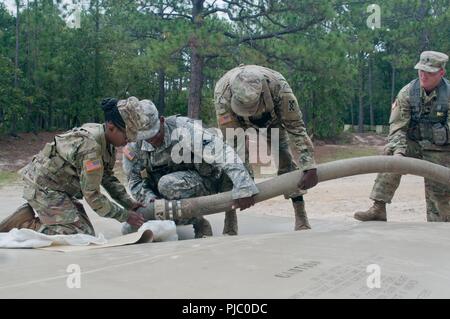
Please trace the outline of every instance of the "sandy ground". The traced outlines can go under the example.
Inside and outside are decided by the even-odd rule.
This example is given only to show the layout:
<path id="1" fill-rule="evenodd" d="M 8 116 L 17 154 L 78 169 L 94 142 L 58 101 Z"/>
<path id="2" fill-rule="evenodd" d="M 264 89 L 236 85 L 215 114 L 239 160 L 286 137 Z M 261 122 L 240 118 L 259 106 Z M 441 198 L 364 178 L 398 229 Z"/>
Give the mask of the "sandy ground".
<path id="1" fill-rule="evenodd" d="M 335 220 L 347 223 L 359 223 L 352 218 L 355 211 L 368 209 L 372 202 L 369 197 L 375 178 L 375 174 L 367 174 L 324 182 L 309 191 L 305 197 L 308 216 L 313 227 L 316 220 L 331 221 Z M 405 176 L 395 196 L 392 204 L 388 206 L 388 217 L 389 221 L 414 222 L 426 222 L 423 179 L 416 176 Z M 0 171 L 15 171 L 28 162 L 47 142 L 52 140 L 55 133 L 48 132 L 37 135 L 27 133 L 21 134 L 21 138 L 4 137 L 0 138 Z M 340 153 L 345 152 L 354 152 L 363 149 L 367 150 L 373 154 L 381 154 L 385 140 L 382 136 L 366 133 L 368 134 L 353 134 L 347 145 L 329 144 L 322 141 L 315 141 L 315 151 L 316 161 L 320 163 L 332 159 Z M 256 205 L 242 214 L 278 216 L 292 219 L 293 225 L 293 210 L 291 202 L 280 196 Z M 0 218 L 7 216 L 19 205 L 23 202 L 21 198 L 21 185 L 18 181 L 0 187 Z M 123 175 L 121 171 L 121 151 L 119 147 L 117 158 L 116 168 L 118 177 L 123 180 Z M 92 213 L 93 222 L 104 223 L 116 222 L 99 217 Z M 257 182 L 263 180 L 257 178 Z M 361 156 L 357 154 L 353 156 Z"/>
<path id="2" fill-rule="evenodd" d="M 34 249 L 2 249 L 0 256 L 0 298 L 190 298 L 436 298 L 449 298 L 450 268 L 447 262 L 449 223 L 426 223 L 423 178 L 415 176 L 404 176 L 392 204 L 388 206 L 388 223 L 378 222 L 361 223 L 352 218 L 355 211 L 367 209 L 371 204 L 369 196 L 376 174 L 367 174 L 324 182 L 311 189 L 305 197 L 308 214 L 313 230 L 293 232 L 294 216 L 291 202 L 282 196 L 270 199 L 238 214 L 239 222 L 239 236 L 222 237 L 223 213 L 208 216 L 213 228 L 214 238 L 107 248 L 74 253 L 51 252 Z M 21 184 L 17 181 L 0 187 L 0 220 L 10 214 L 23 202 Z M 13 143 L 8 152 L 0 144 L 0 170 L 15 170 L 32 155 Z M 97 232 L 108 238 L 120 236 L 121 224 L 112 219 L 101 218 L 85 205 L 89 216 Z M 368 272 L 367 265 L 380 266 L 382 282 L 380 290 L 367 287 Z M 72 289 L 68 284 L 71 274 L 67 266 L 76 264 L 82 272 L 80 289 Z M 342 146 L 320 145 L 316 148 L 319 159 L 337 155 L 336 149 L 342 150 Z M 191 239 L 193 235 L 192 227 L 188 225 L 176 228 L 180 239 Z M 354 149 L 356 145 L 344 146 L 345 151 Z M 373 145 L 379 152 L 383 141 L 377 141 L 380 145 Z M 148 289 L 156 284 L 159 289 Z M 117 176 L 123 178 L 119 168 Z"/>
<path id="3" fill-rule="evenodd" d="M 312 189 L 307 196 L 307 208 L 313 230 L 293 232 L 294 221 L 291 203 L 282 197 L 273 198 L 239 214 L 239 236 L 222 237 L 223 213 L 208 216 L 213 228 L 214 238 L 125 246 L 71 253 L 52 252 L 33 249 L 2 249 L 0 255 L 0 298 L 182 298 L 191 300 L 197 298 L 246 298 L 448 298 L 450 294 L 450 269 L 447 258 L 449 223 L 425 223 L 422 178 L 406 176 L 389 211 L 389 223 L 375 222 L 362 223 L 352 219 L 353 211 L 370 206 L 368 195 L 375 175 L 371 174 L 325 182 Z M 0 188 L 0 218 L 4 217 L 22 202 L 20 185 Z M 97 233 L 103 233 L 107 239 L 119 236 L 121 225 L 113 219 L 101 218 L 89 209 L 86 209 Z M 382 277 L 380 289 L 372 289 L 366 285 L 370 275 L 367 270 L 368 264 L 377 266 Z M 68 268 L 72 265 L 79 266 L 81 289 L 73 289 L 68 284 L 72 275 Z M 176 229 L 180 239 L 192 239 L 192 226 L 181 226 Z"/>
<path id="4" fill-rule="evenodd" d="M 372 202 L 368 197 L 376 174 L 368 174 L 358 176 L 342 178 L 342 179 L 324 182 L 311 189 L 305 197 L 308 216 L 313 227 L 317 223 L 334 221 L 347 224 L 360 223 L 352 218 L 354 211 L 368 208 Z M 388 219 L 392 222 L 426 222 L 423 178 L 409 175 L 404 177 L 391 205 L 388 206 Z M 292 226 L 294 222 L 292 203 L 281 195 L 256 205 L 240 214 L 277 216 L 292 219 Z M 13 185 L 0 188 L 0 218 L 4 218 L 23 202 L 21 198 L 21 184 L 17 182 Z M 94 226 L 104 224 L 112 224 L 116 221 L 98 217 L 90 213 Z M 120 224 L 113 228 L 119 230 Z M 115 231 L 114 233 L 109 235 L 119 235 Z M 221 214 L 217 214 L 219 219 Z"/>
<path id="5" fill-rule="evenodd" d="M 338 219 L 350 222 L 354 222 L 353 215 L 355 211 L 368 209 L 372 203 L 369 197 L 376 174 L 368 174 L 358 176 L 348 177 L 336 180 L 324 182 L 309 191 L 305 198 L 308 216 L 312 219 Z M 391 221 L 400 221 L 419 222 L 426 221 L 423 178 L 415 176 L 404 176 L 401 185 L 397 191 L 392 204 L 388 206 L 388 219 Z M 256 207 L 258 212 L 264 214 L 280 216 L 289 216 L 293 214 L 291 207 L 290 201 L 283 199 L 285 198 L 281 196 L 272 199 L 260 204 L 260 208 Z"/>

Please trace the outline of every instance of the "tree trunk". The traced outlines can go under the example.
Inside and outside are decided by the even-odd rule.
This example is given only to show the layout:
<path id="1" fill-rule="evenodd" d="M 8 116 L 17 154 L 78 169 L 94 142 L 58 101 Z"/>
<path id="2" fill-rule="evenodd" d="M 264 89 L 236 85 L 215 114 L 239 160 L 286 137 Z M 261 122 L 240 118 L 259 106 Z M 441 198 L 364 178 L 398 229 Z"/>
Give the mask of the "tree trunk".
<path id="1" fill-rule="evenodd" d="M 47 126 L 47 130 L 51 130 L 53 126 L 53 104 L 51 96 L 49 99 L 48 111 Z"/>
<path id="2" fill-rule="evenodd" d="M 18 86 L 18 78 L 19 58 L 19 36 L 20 16 L 19 12 L 20 6 L 20 1 L 16 0 L 16 24 L 15 33 L 16 37 L 15 48 L 15 62 L 14 81 L 14 87 L 17 88 Z"/>
<path id="3" fill-rule="evenodd" d="M 159 83 L 158 99 L 157 108 L 160 115 L 163 115 L 165 111 L 165 73 L 164 69 L 160 68 L 158 72 L 158 85 Z"/>
<path id="4" fill-rule="evenodd" d="M 391 78 L 391 103 L 393 103 L 395 98 L 395 74 L 396 70 L 394 65 L 392 62 L 391 67 L 392 71 Z"/>
<path id="5" fill-rule="evenodd" d="M 315 111 L 316 110 L 315 106 L 316 96 L 315 92 L 313 89 L 311 96 L 311 116 L 312 128 L 309 134 L 311 138 L 314 134 L 317 122 L 316 124 L 316 121 L 317 119 Z"/>
<path id="6" fill-rule="evenodd" d="M 305 128 L 307 125 L 307 123 L 310 119 L 310 117 L 311 101 L 312 100 L 307 98 L 304 104 L 303 113 L 303 117 L 305 125 Z"/>
<path id="7" fill-rule="evenodd" d="M 421 23 L 421 27 L 423 28 L 420 35 L 420 52 L 424 51 L 429 49 L 429 34 L 427 29 L 426 28 L 426 24 L 422 22 L 425 18 L 429 9 L 428 8 L 428 3 L 431 1 L 427 0 L 420 0 L 420 5 L 418 11 L 418 16 L 417 20 Z"/>
<path id="8" fill-rule="evenodd" d="M 38 23 L 39 25 L 38 16 L 38 5 L 37 0 L 35 0 L 33 4 L 34 6 L 33 10 L 34 14 L 33 21 L 33 82 L 36 87 L 35 89 L 37 89 L 38 85 L 38 81 L 36 75 L 38 64 L 38 40 L 37 42 L 38 34 Z"/>
<path id="9" fill-rule="evenodd" d="M 359 108 L 358 127 L 358 132 L 363 134 L 364 130 L 364 112 L 363 95 L 363 91 L 364 87 L 363 86 L 364 68 L 362 62 L 361 62 L 359 78 L 359 92 L 358 96 L 359 98 Z"/>
<path id="10" fill-rule="evenodd" d="M 15 33 L 16 37 L 15 50 L 15 60 L 14 81 L 14 85 L 15 89 L 18 89 L 19 84 L 18 80 L 19 58 L 19 38 L 20 16 L 20 0 L 15 0 L 16 6 L 16 24 Z M 14 136 L 16 136 L 17 130 L 17 116 L 15 111 L 12 116 L 12 120 L 10 134 Z"/>
<path id="11" fill-rule="evenodd" d="M 201 106 L 201 94 L 203 83 L 203 69 L 204 65 L 203 62 L 203 58 L 197 53 L 197 49 L 195 46 L 191 46 L 192 53 L 191 54 L 191 70 L 189 90 L 188 109 L 188 117 L 198 119 L 200 114 Z"/>
<path id="12" fill-rule="evenodd" d="M 31 27 L 30 8 L 30 4 L 28 0 L 26 5 L 27 9 L 26 22 L 25 40 L 26 44 L 25 61 L 26 67 L 26 79 L 33 79 L 33 74 L 31 56 Z M 37 124 L 35 116 L 33 113 L 33 104 L 29 98 L 26 103 L 27 105 L 28 116 L 27 121 L 27 131 L 31 131 L 36 134 L 37 132 Z M 31 89 L 27 89 L 25 93 L 29 96 L 33 95 L 32 94 Z"/>
<path id="13" fill-rule="evenodd" d="M 372 131 L 374 128 L 374 118 L 373 101 L 372 96 L 373 98 L 373 81 L 372 83 L 373 77 L 372 71 L 373 66 L 372 59 L 370 56 L 368 63 L 369 61 L 368 68 L 368 83 L 369 97 L 370 117 L 370 124 Z"/>
<path id="14" fill-rule="evenodd" d="M 199 119 L 201 108 L 201 96 L 203 84 L 203 79 L 204 57 L 199 52 L 199 40 L 195 34 L 189 39 L 189 46 L 191 50 L 191 69 L 189 89 L 188 108 L 188 117 Z M 202 16 L 204 0 L 191 0 L 193 6 L 192 11 L 192 18 L 196 31 L 202 27 L 203 22 L 203 18 Z"/>
<path id="15" fill-rule="evenodd" d="M 95 98 L 99 97 L 100 93 L 100 81 L 99 76 L 100 70 L 100 65 L 99 32 L 99 22 L 100 18 L 99 11 L 99 0 L 96 0 L 95 3 L 95 47 L 94 68 L 94 90 L 93 95 Z"/>
<path id="16" fill-rule="evenodd" d="M 354 102 L 356 101 L 352 101 L 352 103 L 350 105 L 350 110 L 351 122 L 351 126 L 353 132 L 354 129 Z"/>

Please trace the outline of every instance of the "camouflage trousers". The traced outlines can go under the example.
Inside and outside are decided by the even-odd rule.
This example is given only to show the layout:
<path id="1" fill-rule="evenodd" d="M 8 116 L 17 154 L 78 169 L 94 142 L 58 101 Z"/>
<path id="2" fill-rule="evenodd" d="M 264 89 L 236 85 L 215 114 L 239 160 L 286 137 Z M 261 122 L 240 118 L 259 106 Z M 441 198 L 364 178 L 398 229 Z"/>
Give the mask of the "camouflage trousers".
<path id="1" fill-rule="evenodd" d="M 277 175 L 282 175 L 299 169 L 297 164 L 294 161 L 289 149 L 289 141 L 286 130 L 280 130 L 279 145 L 279 155 L 278 162 L 275 163 L 278 168 Z M 308 191 L 297 189 L 296 191 L 290 194 L 285 194 L 284 198 L 290 198 L 299 197 L 305 195 Z"/>
<path id="2" fill-rule="evenodd" d="M 429 179 L 425 178 L 425 191 L 427 215 L 427 221 L 431 222 L 436 221 L 450 221 L 450 186 L 439 184 Z M 382 173 L 377 175 L 370 198 L 373 200 L 382 201 L 386 203 L 390 203 L 400 183 L 401 175 L 388 173 Z M 407 152 L 406 156 L 426 160 L 450 168 L 450 152 L 430 150 L 422 150 L 419 144 L 408 140 Z M 387 155 L 391 155 L 388 150 Z"/>
<path id="3" fill-rule="evenodd" d="M 221 178 L 207 177 L 200 175 L 196 170 L 187 170 L 185 171 L 179 171 L 170 173 L 160 178 L 158 182 L 158 192 L 166 199 L 172 200 L 211 195 L 220 192 L 228 191 L 232 189 L 233 185 L 230 179 L 224 173 Z M 195 218 L 184 220 L 175 220 L 175 223 L 179 225 L 194 224 L 194 225 L 203 219 L 203 218 Z M 235 210 L 231 210 L 225 214 L 231 214 L 235 215 Z"/>
<path id="4" fill-rule="evenodd" d="M 425 191 L 427 215 L 427 221 L 432 222 L 450 222 L 450 186 L 437 183 L 431 180 L 425 178 Z M 423 159 L 431 162 L 437 164 L 450 168 L 450 152 L 447 151 L 425 150 L 423 152 Z"/>
<path id="5" fill-rule="evenodd" d="M 48 189 L 45 190 L 36 188 L 30 185 L 25 185 L 24 192 L 24 197 L 37 214 L 42 225 L 37 231 L 49 235 L 87 234 L 95 237 L 95 231 L 82 205 L 79 201 L 65 193 Z"/>
<path id="6" fill-rule="evenodd" d="M 379 173 L 375 181 L 370 197 L 372 200 L 381 201 L 387 203 L 391 203 L 393 197 L 396 191 L 400 184 L 401 178 L 402 175 L 398 174 L 386 173 Z M 420 145 L 414 141 L 408 140 L 407 149 L 405 156 L 415 158 L 422 159 L 422 151 Z M 393 155 L 392 150 L 387 147 L 385 150 L 384 155 Z"/>
<path id="7" fill-rule="evenodd" d="M 279 129 L 279 133 L 278 150 L 272 150 L 271 147 L 272 143 L 270 132 L 271 132 L 270 127 L 267 132 L 268 133 L 267 140 L 267 147 L 268 151 L 271 154 L 277 168 L 277 175 L 282 175 L 299 169 L 292 156 L 290 151 L 289 140 L 288 135 L 285 129 L 281 128 Z M 250 155 L 249 154 L 249 147 L 246 147 L 245 152 L 245 166 L 250 173 L 253 179 L 254 177 L 253 170 L 249 162 Z M 296 189 L 296 191 L 290 194 L 285 194 L 285 199 L 292 198 L 302 196 L 308 192 L 305 190 Z M 278 156 L 273 156 L 273 152 L 275 152 L 278 151 Z"/>

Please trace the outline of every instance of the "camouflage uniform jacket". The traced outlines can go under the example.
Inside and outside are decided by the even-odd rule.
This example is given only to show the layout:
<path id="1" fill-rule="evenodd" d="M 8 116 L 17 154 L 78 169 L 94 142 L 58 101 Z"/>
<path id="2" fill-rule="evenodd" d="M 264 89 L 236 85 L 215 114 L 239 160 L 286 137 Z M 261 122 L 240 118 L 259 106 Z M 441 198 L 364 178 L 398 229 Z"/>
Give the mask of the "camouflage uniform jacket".
<path id="1" fill-rule="evenodd" d="M 227 72 L 216 84 L 214 94 L 214 102 L 219 126 L 223 131 L 225 137 L 225 128 L 242 128 L 246 129 L 250 127 L 259 128 L 278 128 L 281 130 L 286 130 L 302 169 L 307 170 L 316 167 L 314 159 L 314 150 L 312 142 L 306 131 L 301 112 L 297 100 L 285 78 L 278 72 L 264 67 L 253 65 L 245 65 L 233 69 Z M 257 72 L 261 73 L 265 80 L 270 91 L 270 95 L 266 100 L 265 105 L 257 111 L 255 115 L 248 118 L 238 116 L 231 108 L 231 99 L 232 95 L 230 82 L 242 68 L 250 68 Z"/>
<path id="2" fill-rule="evenodd" d="M 104 125 L 100 124 L 88 123 L 79 128 L 75 128 L 63 134 L 55 136 L 54 141 L 46 145 L 21 172 L 25 183 L 24 198 L 28 200 L 33 199 L 33 189 L 44 190 L 49 189 L 66 193 L 72 197 L 80 198 L 84 197 L 87 202 L 100 216 L 113 218 L 121 222 L 128 220 L 128 209 L 132 204 L 132 199 L 127 193 L 125 188 L 113 174 L 113 169 L 115 162 L 115 147 L 106 142 Z M 100 184 L 104 187 L 111 197 L 126 208 L 125 209 L 112 202 L 100 192 Z M 65 216 L 64 220 L 68 223 L 76 221 L 77 216 Z"/>
<path id="3" fill-rule="evenodd" d="M 193 120 L 185 117 L 172 116 L 167 118 L 164 124 L 164 140 L 161 146 L 156 148 L 146 141 L 142 141 L 128 144 L 124 153 L 123 166 L 128 179 L 130 191 L 134 198 L 145 203 L 155 198 L 160 197 L 157 189 L 159 180 L 162 176 L 176 171 L 195 170 L 202 176 L 206 178 L 220 178 L 224 172 L 233 183 L 232 195 L 233 199 L 248 197 L 258 193 L 258 189 L 240 159 L 231 147 L 223 142 L 218 136 L 196 125 Z M 180 147 L 184 147 L 184 151 L 188 154 L 185 160 L 174 159 L 173 154 L 178 153 Z M 228 158 L 232 161 L 224 161 Z"/>
<path id="4" fill-rule="evenodd" d="M 419 80 L 415 80 L 410 83 L 401 89 L 395 101 L 392 105 L 390 120 L 390 131 L 388 139 L 388 146 L 393 152 L 393 154 L 400 153 L 406 155 L 407 141 L 408 139 L 416 141 L 420 144 L 423 149 L 446 151 L 450 151 L 449 136 L 450 117 L 448 115 L 450 108 L 450 94 L 446 97 L 440 97 L 438 93 L 444 91 L 441 86 L 447 84 L 445 80 L 442 80 L 440 85 L 428 94 L 420 86 L 420 93 L 419 108 L 418 112 L 413 112 L 413 98 L 412 94 L 413 85 Z M 433 122 L 428 125 L 420 126 L 414 119 L 414 113 L 423 114 L 424 121 Z M 437 134 L 432 127 L 433 125 L 439 129 L 440 136 L 447 136 L 446 141 L 437 145 L 434 140 Z M 447 101 L 446 105 L 439 105 L 438 101 L 442 100 Z"/>

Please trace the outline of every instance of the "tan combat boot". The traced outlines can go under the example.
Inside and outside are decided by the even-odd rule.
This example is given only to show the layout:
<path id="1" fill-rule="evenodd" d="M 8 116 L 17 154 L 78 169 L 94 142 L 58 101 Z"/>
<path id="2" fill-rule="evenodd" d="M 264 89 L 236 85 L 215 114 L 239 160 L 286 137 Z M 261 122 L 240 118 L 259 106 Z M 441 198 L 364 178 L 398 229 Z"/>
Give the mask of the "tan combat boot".
<path id="1" fill-rule="evenodd" d="M 193 226 L 194 230 L 195 238 L 203 238 L 213 236 L 211 225 L 208 220 L 207 220 L 203 217 L 199 217 L 193 222 Z"/>
<path id="2" fill-rule="evenodd" d="M 360 221 L 387 221 L 386 210 L 386 203 L 382 201 L 376 201 L 375 199 L 373 206 L 368 209 L 367 211 L 363 211 L 357 212 L 354 214 L 354 218 Z"/>
<path id="3" fill-rule="evenodd" d="M 238 235 L 238 222 L 237 217 L 236 210 L 233 210 L 225 212 L 225 218 L 224 222 L 223 235 L 227 235 L 232 236 Z"/>
<path id="4" fill-rule="evenodd" d="M 39 218 L 35 216 L 34 212 L 30 205 L 27 203 L 18 208 L 13 214 L 9 216 L 0 223 L 0 232 L 9 232 L 11 229 L 16 228 L 20 229 L 22 228 L 26 228 L 34 230 L 38 230 L 41 225 Z"/>
<path id="5" fill-rule="evenodd" d="M 296 202 L 293 202 L 294 209 L 295 213 L 295 226 L 294 230 L 296 231 L 301 230 L 311 229 L 305 209 L 305 206 L 304 201 L 300 201 Z"/>

